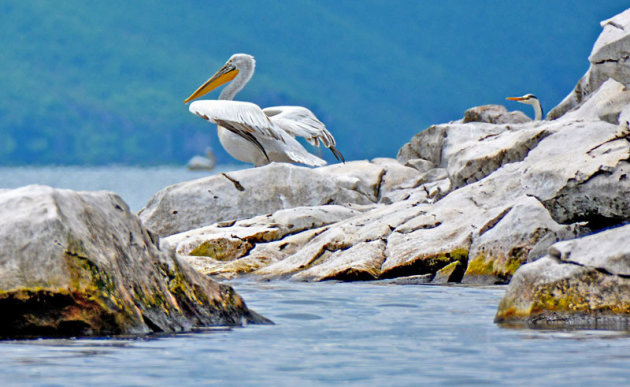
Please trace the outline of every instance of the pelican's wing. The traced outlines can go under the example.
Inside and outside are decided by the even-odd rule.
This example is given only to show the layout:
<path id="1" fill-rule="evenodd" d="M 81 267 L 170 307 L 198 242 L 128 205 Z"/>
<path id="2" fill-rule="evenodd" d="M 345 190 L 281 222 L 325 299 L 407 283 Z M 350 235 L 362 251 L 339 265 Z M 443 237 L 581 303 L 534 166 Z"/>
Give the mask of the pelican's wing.
<path id="1" fill-rule="evenodd" d="M 283 133 L 269 119 L 257 105 L 248 102 L 221 100 L 199 100 L 191 103 L 189 107 L 190 112 L 213 123 L 224 127 L 229 130 L 246 138 L 246 134 L 267 136 L 278 140 L 283 141 Z"/>
<path id="2" fill-rule="evenodd" d="M 298 136 L 303 137 L 310 143 L 315 146 L 319 146 L 320 142 L 331 151 L 338 160 L 345 161 L 340 152 L 335 147 L 336 141 L 332 135 L 326 128 L 324 124 L 307 108 L 299 106 L 275 106 L 273 107 L 268 107 L 262 110 L 274 124 L 293 136 Z"/>

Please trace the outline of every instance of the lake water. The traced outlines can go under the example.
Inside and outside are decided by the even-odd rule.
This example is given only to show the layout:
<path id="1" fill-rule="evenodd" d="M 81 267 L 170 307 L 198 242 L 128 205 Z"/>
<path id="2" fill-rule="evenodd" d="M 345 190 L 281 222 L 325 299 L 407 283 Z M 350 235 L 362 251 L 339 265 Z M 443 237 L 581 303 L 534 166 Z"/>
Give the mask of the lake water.
<path id="1" fill-rule="evenodd" d="M 492 321 L 505 287 L 425 286 L 403 286 L 379 282 L 363 283 L 327 283 L 259 282 L 240 280 L 231 283 L 251 308 L 273 320 L 276 325 L 252 325 L 242 328 L 219 328 L 184 334 L 136 338 L 60 339 L 0 342 L 0 385 L 56 386 L 61 385 L 236 385 L 467 385 L 627 385 L 630 381 L 630 334 L 626 332 L 518 330 L 499 328 Z M 153 193 L 167 184 L 204 176 L 208 172 L 192 172 L 176 168 L 0 168 L 0 188 L 34 183 L 79 189 L 109 189 L 119 192 L 135 211 L 140 209 Z"/>

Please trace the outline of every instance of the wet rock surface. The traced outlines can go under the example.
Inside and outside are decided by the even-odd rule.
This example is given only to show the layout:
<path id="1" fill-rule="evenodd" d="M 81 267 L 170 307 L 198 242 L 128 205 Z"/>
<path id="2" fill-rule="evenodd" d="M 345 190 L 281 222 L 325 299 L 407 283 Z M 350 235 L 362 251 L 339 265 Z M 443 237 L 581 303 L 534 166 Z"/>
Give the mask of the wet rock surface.
<path id="1" fill-rule="evenodd" d="M 228 286 L 220 284 L 200 274 L 172 254 L 166 254 L 157 248 L 157 238 L 144 228 L 137 217 L 117 195 L 109 192 L 78 192 L 41 186 L 28 186 L 22 188 L 0 192 L 0 307 L 0 338 L 129 334 L 187 331 L 198 327 L 214 325 L 240 325 L 244 322 L 268 322 L 264 318 L 247 309 L 242 299 Z"/>

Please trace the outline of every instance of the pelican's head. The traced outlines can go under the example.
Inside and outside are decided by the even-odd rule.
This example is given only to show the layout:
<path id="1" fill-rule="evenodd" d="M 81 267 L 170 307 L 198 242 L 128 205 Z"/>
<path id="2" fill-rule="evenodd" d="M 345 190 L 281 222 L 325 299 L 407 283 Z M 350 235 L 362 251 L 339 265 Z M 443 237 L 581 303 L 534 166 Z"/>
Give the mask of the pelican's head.
<path id="1" fill-rule="evenodd" d="M 520 97 L 508 97 L 505 99 L 515 101 L 526 104 L 533 105 L 540 103 L 538 99 L 535 95 L 531 94 L 526 94 Z"/>
<path id="2" fill-rule="evenodd" d="M 222 68 L 220 69 L 183 102 L 187 103 L 194 99 L 201 97 L 220 86 L 235 79 L 238 74 L 242 73 L 241 80 L 238 90 L 244 86 L 249 80 L 253 74 L 255 66 L 255 61 L 253 56 L 241 53 L 232 55 Z"/>

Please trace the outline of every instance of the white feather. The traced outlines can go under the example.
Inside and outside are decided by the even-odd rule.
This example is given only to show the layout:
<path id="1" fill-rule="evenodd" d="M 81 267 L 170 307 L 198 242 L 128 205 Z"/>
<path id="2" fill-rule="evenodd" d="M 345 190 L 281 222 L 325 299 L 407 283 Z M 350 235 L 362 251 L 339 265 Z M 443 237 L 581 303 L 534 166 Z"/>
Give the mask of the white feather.
<path id="1" fill-rule="evenodd" d="M 327 147 L 336 145 L 336 141 L 330 132 L 326 128 L 324 124 L 307 108 L 299 106 L 275 106 L 264 108 L 262 111 L 268 116 L 271 121 L 288 133 L 294 136 L 298 136 L 306 138 L 312 144 L 318 146 L 320 141 Z"/>
<path id="2" fill-rule="evenodd" d="M 219 71 L 209 82 L 217 76 L 238 69 L 238 75 L 224 88 L 218 100 L 201 100 L 192 102 L 189 107 L 190 112 L 211 122 L 218 126 L 218 137 L 226 151 L 233 157 L 239 160 L 253 163 L 257 166 L 266 164 L 273 161 L 286 162 L 294 162 L 317 166 L 325 165 L 326 161 L 309 153 L 294 137 L 303 137 L 312 144 L 318 146 L 320 142 L 330 149 L 337 158 L 343 161 L 343 157 L 335 147 L 336 143 L 333 136 L 308 108 L 296 106 L 283 106 L 273 107 L 262 110 L 259 106 L 252 103 L 231 100 L 251 78 L 255 67 L 255 60 L 248 54 L 234 54 L 223 68 L 224 72 Z M 196 96 L 195 92 L 187 101 Z"/>

